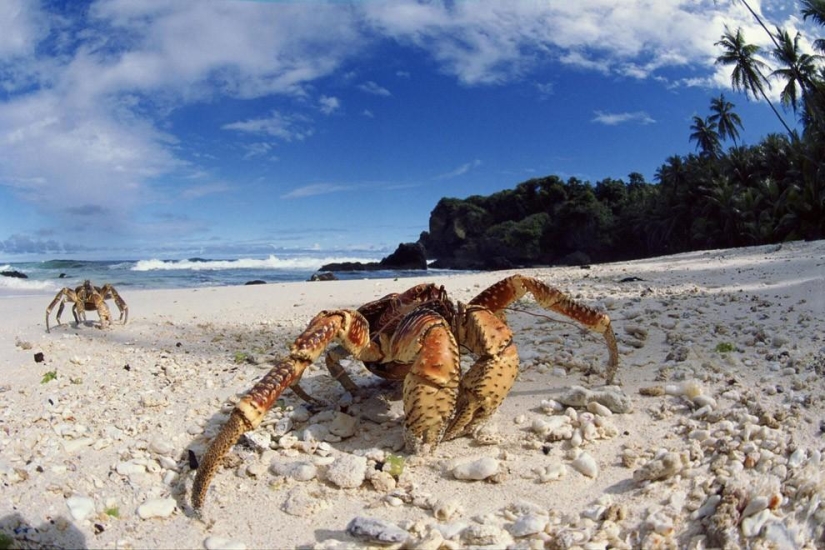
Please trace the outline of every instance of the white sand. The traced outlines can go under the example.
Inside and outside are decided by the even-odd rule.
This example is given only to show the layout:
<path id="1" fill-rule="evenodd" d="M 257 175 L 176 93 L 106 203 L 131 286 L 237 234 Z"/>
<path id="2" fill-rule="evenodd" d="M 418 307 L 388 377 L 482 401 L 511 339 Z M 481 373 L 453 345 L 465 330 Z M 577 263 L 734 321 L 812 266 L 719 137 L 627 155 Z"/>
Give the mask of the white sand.
<path id="1" fill-rule="evenodd" d="M 238 444 L 230 454 L 231 467 L 220 471 L 212 483 L 202 522 L 190 515 L 188 449 L 199 455 L 226 415 L 221 406 L 249 388 L 267 366 L 234 362 L 241 353 L 260 357 L 270 350 L 280 354 L 318 310 L 355 306 L 430 278 L 299 283 L 193 290 L 125 292 L 131 322 L 103 331 L 93 327 L 95 312 L 78 328 L 72 321 L 45 333 L 44 312 L 49 296 L 0 299 L 0 541 L 20 546 L 174 548 L 230 547 L 275 548 L 357 545 L 345 528 L 357 516 L 377 518 L 408 532 L 408 546 L 453 548 L 472 545 L 564 548 L 589 539 L 591 547 L 767 543 L 821 547 L 825 481 L 822 461 L 825 399 L 825 241 L 708 252 L 597 266 L 524 270 L 592 305 L 607 308 L 621 345 L 620 389 L 633 400 L 633 413 L 612 415 L 579 449 L 594 457 L 600 471 L 594 480 L 569 467 L 576 452 L 568 441 L 545 442 L 530 427 L 563 413 L 544 412 L 541 405 L 575 384 L 601 390 L 604 379 L 583 372 L 604 367 L 607 355 L 602 339 L 568 324 L 518 312 L 509 314 L 522 358 L 522 373 L 490 427 L 487 446 L 466 437 L 442 444 L 433 455 L 408 459 L 396 489 L 376 488 L 368 480 L 355 489 L 340 489 L 326 479 L 326 462 L 353 454 L 378 459 L 401 443 L 400 403 L 394 400 L 383 424 L 365 418 L 392 391 L 353 362 L 348 368 L 363 390 L 353 404 L 319 363 L 303 377 L 308 391 L 333 403 L 304 422 L 299 413 L 286 442 L 309 426 L 328 427 L 337 405 L 358 418 L 356 435 L 325 444 L 306 443 L 284 451 L 272 438 L 272 451 Z M 467 300 L 508 272 L 438 278 L 455 299 Z M 459 481 L 449 472 L 452 466 L 486 457 L 499 459 L 500 473 L 493 481 Z M 681 470 L 658 481 L 634 481 L 634 472 L 666 450 L 676 453 Z M 315 462 L 319 477 L 304 482 L 274 474 L 272 463 Z M 252 437 L 264 442 L 302 402 L 288 390 L 283 397 L 287 412 L 276 412 Z M 679 390 L 687 380 L 712 401 L 681 395 L 642 396 L 638 389 L 656 386 Z M 695 511 L 717 492 L 723 501 L 704 518 Z M 562 464 L 567 474 L 554 482 L 539 479 Z M 716 352 L 719 343 L 732 343 L 734 352 Z M 142 519 L 137 510 L 142 510 L 162 516 Z M 56 372 L 56 379 L 43 382 L 47 372 Z M 523 306 L 538 312 L 532 299 Z"/>

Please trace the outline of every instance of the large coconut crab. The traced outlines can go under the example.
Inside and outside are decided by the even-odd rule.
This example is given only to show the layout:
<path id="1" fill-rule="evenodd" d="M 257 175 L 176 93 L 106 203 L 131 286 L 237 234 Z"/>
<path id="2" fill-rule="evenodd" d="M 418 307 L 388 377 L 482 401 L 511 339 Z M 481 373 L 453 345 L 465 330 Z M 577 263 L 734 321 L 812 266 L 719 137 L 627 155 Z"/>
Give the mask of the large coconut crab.
<path id="1" fill-rule="evenodd" d="M 451 301 L 442 285 L 420 284 L 400 294 L 391 294 L 353 310 L 346 309 L 322 311 L 312 319 L 302 334 L 294 341 L 286 358 L 277 362 L 238 403 L 202 458 L 192 487 L 192 506 L 197 511 L 203 506 L 209 485 L 223 458 L 242 434 L 256 428 L 284 390 L 290 386 L 300 397 L 311 399 L 298 384 L 303 372 L 335 341 L 341 345 L 331 349 L 326 359 L 330 371 L 348 390 L 356 387 L 338 362 L 350 354 L 363 362 L 367 369 L 383 378 L 403 380 L 403 402 L 405 414 L 405 440 L 411 452 L 426 451 L 445 441 L 471 433 L 495 412 L 509 392 L 518 374 L 519 357 L 503 310 L 529 292 L 543 308 L 562 314 L 603 336 L 609 349 L 609 360 L 605 375 L 608 383 L 612 383 L 618 367 L 618 348 L 609 317 L 532 277 L 513 275 L 493 284 L 466 304 Z M 462 347 L 478 358 L 462 377 L 459 354 Z"/>
<path id="2" fill-rule="evenodd" d="M 119 320 L 125 324 L 128 320 L 128 306 L 111 284 L 105 284 L 101 287 L 94 286 L 90 280 L 85 280 L 83 284 L 73 289 L 65 287 L 60 290 L 46 309 L 46 330 L 50 333 L 49 317 L 52 310 L 58 303 L 60 304 L 56 314 L 56 319 L 58 326 L 66 303 L 72 303 L 72 312 L 76 323 L 86 320 L 85 312 L 97 310 L 100 321 L 100 328 L 105 328 L 111 323 L 111 313 L 105 301 L 107 299 L 113 299 L 120 313 Z"/>

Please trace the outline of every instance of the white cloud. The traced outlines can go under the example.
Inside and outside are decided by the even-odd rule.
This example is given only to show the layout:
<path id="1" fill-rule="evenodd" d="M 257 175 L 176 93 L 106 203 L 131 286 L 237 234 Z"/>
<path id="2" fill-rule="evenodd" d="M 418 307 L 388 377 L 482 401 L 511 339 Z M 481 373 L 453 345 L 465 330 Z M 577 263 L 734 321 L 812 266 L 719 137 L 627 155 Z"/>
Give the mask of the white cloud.
<path id="1" fill-rule="evenodd" d="M 769 40 L 740 3 L 703 0 L 583 0 L 568 2 L 477 0 L 470 2 L 314 2 L 245 2 L 93 0 L 81 19 L 73 20 L 51 2 L 0 0 L 0 125 L 0 183 L 51 217 L 74 219 L 84 212 L 83 224 L 99 223 L 98 228 L 124 228 L 130 215 L 165 195 L 156 182 L 180 178 L 203 169 L 184 158 L 184 151 L 205 164 L 211 152 L 178 141 L 169 115 L 189 105 L 227 98 L 244 99 L 286 96 L 328 115 L 341 109 L 340 99 L 318 91 L 322 80 L 347 68 L 342 78 L 356 79 L 361 71 L 354 63 L 365 50 L 388 39 L 425 53 L 446 73 L 465 85 L 494 85 L 524 78 L 534 69 L 555 64 L 627 78 L 658 78 L 672 85 L 729 85 L 730 69 L 712 65 L 724 24 L 743 28 L 748 40 L 766 47 Z M 315 134 L 312 120 L 270 110 L 225 125 L 223 129 L 298 143 Z M 766 4 L 792 32 L 806 23 L 794 19 L 794 2 L 773 0 Z M 672 67 L 691 68 L 696 74 L 670 83 L 662 72 Z M 247 158 L 270 153 L 271 144 L 261 140 L 245 146 Z M 359 85 L 363 91 L 387 97 L 391 91 L 372 80 Z M 312 186 L 287 194 L 296 196 L 342 189 Z M 471 162 L 447 174 L 459 175 L 474 167 Z M 620 115 L 602 113 L 602 124 Z M 395 76 L 406 79 L 409 73 L 400 69 Z M 638 115 L 629 121 L 645 123 Z"/>
<path id="2" fill-rule="evenodd" d="M 716 2 L 712 0 L 580 0 L 576 2 L 552 2 L 479 0 L 474 2 L 438 3 L 419 3 L 412 0 L 400 0 L 395 2 L 370 2 L 362 4 L 370 25 L 382 34 L 417 47 L 433 56 L 445 72 L 454 75 L 462 82 L 469 85 L 500 83 L 521 77 L 535 66 L 555 61 L 591 70 L 643 79 L 659 68 L 692 65 L 706 67 L 717 54 L 714 43 L 722 33 L 724 22 L 756 29 L 754 19 L 736 2 Z"/>
<path id="3" fill-rule="evenodd" d="M 314 131 L 310 125 L 310 121 L 301 115 L 284 115 L 274 110 L 268 117 L 252 119 L 225 124 L 221 128 L 227 130 L 272 136 L 290 142 L 294 140 L 301 141 L 312 135 Z"/>
<path id="4" fill-rule="evenodd" d="M 644 111 L 627 112 L 617 113 L 608 113 L 601 111 L 595 111 L 595 116 L 591 121 L 598 123 L 611 126 L 630 122 L 645 125 L 657 122 Z"/>
<path id="5" fill-rule="evenodd" d="M 322 113 L 327 115 L 331 114 L 340 109 L 341 103 L 339 99 L 335 97 L 326 96 L 322 95 L 319 100 L 320 109 Z"/>
<path id="6" fill-rule="evenodd" d="M 333 193 L 348 191 L 353 187 L 345 185 L 326 183 L 320 183 L 318 184 L 312 184 L 297 188 L 281 196 L 281 198 L 287 199 L 302 198 Z"/>
<path id="7" fill-rule="evenodd" d="M 457 177 L 463 175 L 467 173 L 471 170 L 480 166 L 483 162 L 478 159 L 474 159 L 473 161 L 465 163 L 455 169 L 443 174 L 438 175 L 433 179 L 449 179 Z"/>
<path id="8" fill-rule="evenodd" d="M 367 93 L 380 96 L 387 97 L 392 96 L 391 92 L 387 89 L 379 85 L 373 81 L 368 81 L 358 86 L 359 89 Z"/>

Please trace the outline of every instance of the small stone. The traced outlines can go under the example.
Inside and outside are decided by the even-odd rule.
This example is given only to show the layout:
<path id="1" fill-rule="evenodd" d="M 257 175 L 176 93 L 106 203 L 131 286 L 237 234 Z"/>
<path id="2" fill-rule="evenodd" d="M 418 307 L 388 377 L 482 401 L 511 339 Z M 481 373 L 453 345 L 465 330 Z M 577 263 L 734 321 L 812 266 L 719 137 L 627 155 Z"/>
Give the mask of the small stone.
<path id="1" fill-rule="evenodd" d="M 406 542 L 409 537 L 408 532 L 394 525 L 375 518 L 357 517 L 350 521 L 346 528 L 346 532 L 351 536 L 363 540 L 385 544 L 400 544 Z"/>
<path id="2" fill-rule="evenodd" d="M 82 521 L 84 520 L 94 513 L 95 507 L 93 499 L 82 496 L 75 495 L 70 497 L 65 501 L 72 517 L 77 521 Z"/>
<path id="3" fill-rule="evenodd" d="M 360 486 L 366 478 L 367 462 L 366 458 L 360 456 L 345 454 L 335 460 L 329 467 L 326 473 L 326 480 L 341 488 L 355 488 Z"/>
<path id="4" fill-rule="evenodd" d="M 176 505 L 176 501 L 171 498 L 158 498 L 154 499 L 149 499 L 138 507 L 137 512 L 140 519 L 161 518 L 169 517 L 175 509 Z"/>
<path id="5" fill-rule="evenodd" d="M 329 427 L 329 432 L 342 438 L 347 438 L 352 436 L 355 434 L 358 422 L 357 418 L 344 413 L 338 412 Z"/>
<path id="6" fill-rule="evenodd" d="M 498 473 L 499 469 L 499 461 L 491 457 L 484 457 L 475 461 L 461 464 L 452 469 L 452 474 L 456 479 L 465 480 L 484 480 Z"/>
<path id="7" fill-rule="evenodd" d="M 509 532 L 515 537 L 517 538 L 529 536 L 543 532 L 549 521 L 548 517 L 546 516 L 535 514 L 527 514 L 518 518 L 513 524 L 508 527 Z"/>
<path id="8" fill-rule="evenodd" d="M 599 472 L 599 468 L 597 462 L 591 455 L 586 452 L 582 452 L 578 456 L 571 464 L 572 467 L 584 475 L 591 478 L 596 478 Z"/>
<path id="9" fill-rule="evenodd" d="M 659 457 L 652 460 L 633 472 L 633 479 L 637 482 L 662 480 L 671 477 L 681 471 L 684 466 L 679 454 L 672 452 L 668 452 Z"/>
<path id="10" fill-rule="evenodd" d="M 215 536 L 211 536 L 204 540 L 204 547 L 208 550 L 246 550 L 246 545 L 241 542 Z"/>

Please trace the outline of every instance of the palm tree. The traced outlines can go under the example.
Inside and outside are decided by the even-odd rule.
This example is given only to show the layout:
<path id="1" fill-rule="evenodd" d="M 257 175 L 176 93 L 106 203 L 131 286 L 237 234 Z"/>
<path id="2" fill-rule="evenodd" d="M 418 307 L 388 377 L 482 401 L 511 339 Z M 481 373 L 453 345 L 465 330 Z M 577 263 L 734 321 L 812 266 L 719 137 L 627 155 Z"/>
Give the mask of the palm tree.
<path id="1" fill-rule="evenodd" d="M 755 99 L 758 92 L 769 105 L 790 136 L 794 134 L 765 93 L 765 86 L 769 87 L 769 83 L 761 70 L 768 68 L 766 64 L 755 57 L 760 50 L 758 46 L 746 43 L 740 27 L 734 35 L 727 26 L 725 31 L 719 41 L 714 44 L 722 47 L 724 51 L 716 60 L 716 64 L 733 65 L 733 70 L 731 74 L 731 84 L 734 90 L 743 91 L 748 98 L 751 94 Z"/>
<path id="2" fill-rule="evenodd" d="M 717 130 L 717 124 L 708 118 L 704 119 L 698 116 L 694 116 L 691 128 L 692 132 L 690 136 L 690 141 L 696 141 L 696 148 L 700 150 L 702 155 L 714 158 L 718 157 L 721 147 L 719 137 Z"/>
<path id="3" fill-rule="evenodd" d="M 772 33 L 759 15 L 752 8 L 746 0 L 741 0 L 747 9 L 753 16 L 757 20 L 758 24 L 762 27 L 769 36 L 773 42 L 776 47 L 779 47 L 776 37 Z"/>
<path id="4" fill-rule="evenodd" d="M 801 12 L 805 20 L 810 18 L 821 25 L 825 25 L 825 0 L 799 0 L 802 7 Z M 825 54 L 825 39 L 820 38 L 814 41 L 814 47 Z"/>
<path id="5" fill-rule="evenodd" d="M 720 94 L 720 97 L 711 99 L 711 110 L 713 113 L 708 119 L 717 125 L 718 133 L 722 139 L 726 139 L 731 138 L 735 147 L 739 132 L 737 127 L 743 128 L 742 121 L 738 114 L 733 111 L 734 105 L 725 99 L 724 94 Z"/>
<path id="6" fill-rule="evenodd" d="M 779 45 L 774 51 L 774 57 L 784 66 L 773 71 L 770 76 L 778 76 L 784 79 L 786 83 L 780 95 L 783 105 L 792 107 L 793 111 L 797 111 L 799 96 L 805 101 L 810 93 L 815 89 L 814 82 L 816 78 L 817 67 L 816 63 L 821 56 L 802 53 L 799 48 L 799 40 L 801 36 L 798 32 L 792 41 L 787 30 L 776 29 L 779 40 Z"/>

